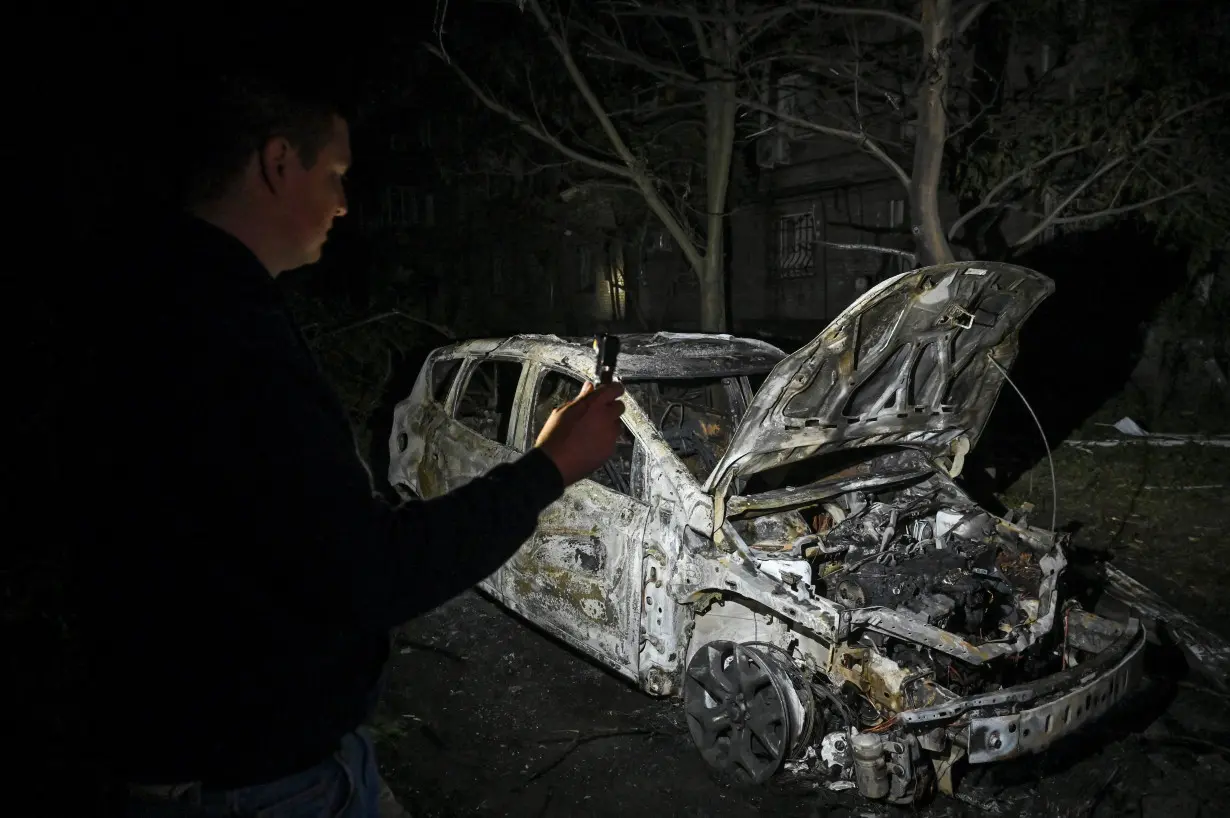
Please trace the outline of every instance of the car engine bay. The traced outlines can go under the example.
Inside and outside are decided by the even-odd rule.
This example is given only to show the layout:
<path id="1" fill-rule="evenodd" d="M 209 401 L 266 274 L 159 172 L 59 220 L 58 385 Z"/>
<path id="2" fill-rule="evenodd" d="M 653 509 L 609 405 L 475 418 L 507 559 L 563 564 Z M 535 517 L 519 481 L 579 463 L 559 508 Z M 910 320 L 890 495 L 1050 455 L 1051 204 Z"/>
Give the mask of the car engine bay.
<path id="1" fill-rule="evenodd" d="M 963 721 L 950 718 L 923 731 L 901 715 L 932 710 L 968 697 L 991 697 L 1063 671 L 1094 654 L 1067 648 L 1068 627 L 1051 627 L 1058 605 L 1057 577 L 1064 564 L 1060 537 L 991 515 L 971 501 L 943 472 L 936 471 L 868 489 L 840 490 L 784 508 L 763 508 L 728 520 L 761 572 L 778 580 L 796 599 L 820 597 L 858 616 L 846 637 L 824 645 L 785 622 L 775 631 L 758 626 L 757 639 L 732 643 L 727 667 L 738 668 L 739 654 L 777 680 L 779 695 L 795 712 L 793 758 L 813 759 L 835 781 L 855 782 L 863 795 L 900 804 L 914 803 L 936 788 L 951 792 L 950 766 L 967 751 L 953 741 Z M 1086 647 L 1104 648 L 1123 628 L 1116 623 L 1099 622 L 1106 634 Z M 706 705 L 719 706 L 712 696 L 700 693 L 701 682 L 686 681 Z M 736 775 L 757 777 L 754 763 L 738 763 Z M 866 472 L 883 473 L 874 463 Z M 888 618 L 902 627 L 886 627 Z"/>

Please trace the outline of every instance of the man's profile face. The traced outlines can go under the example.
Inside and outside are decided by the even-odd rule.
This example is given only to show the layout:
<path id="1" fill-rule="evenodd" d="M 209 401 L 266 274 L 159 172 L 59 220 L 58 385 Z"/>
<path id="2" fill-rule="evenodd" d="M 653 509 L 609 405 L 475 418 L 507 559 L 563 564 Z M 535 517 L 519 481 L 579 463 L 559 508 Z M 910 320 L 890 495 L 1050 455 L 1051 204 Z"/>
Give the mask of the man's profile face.
<path id="1" fill-rule="evenodd" d="M 304 265 L 319 261 L 326 238 L 335 218 L 345 215 L 347 208 L 344 186 L 344 176 L 351 163 L 348 127 L 342 118 L 334 117 L 332 136 L 317 155 L 315 163 L 309 168 L 304 167 L 297 150 L 293 151 L 286 169 L 283 205 L 284 226 L 288 252 Z"/>

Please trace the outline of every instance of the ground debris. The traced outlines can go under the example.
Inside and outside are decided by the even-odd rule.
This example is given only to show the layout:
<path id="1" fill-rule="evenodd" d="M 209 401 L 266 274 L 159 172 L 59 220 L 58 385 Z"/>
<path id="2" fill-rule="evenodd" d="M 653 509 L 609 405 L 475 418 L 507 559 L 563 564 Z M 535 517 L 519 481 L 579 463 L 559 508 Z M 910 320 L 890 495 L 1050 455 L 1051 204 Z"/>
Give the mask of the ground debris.
<path id="1" fill-rule="evenodd" d="M 1177 818 L 1182 815 L 1186 818 L 1199 818 L 1202 814 L 1203 803 L 1197 797 L 1189 792 L 1181 792 L 1153 793 L 1144 795 L 1140 802 L 1140 814 L 1142 818 Z"/>
<path id="2" fill-rule="evenodd" d="M 542 777 L 560 764 L 574 751 L 583 744 L 602 739 L 630 736 L 643 736 L 647 737 L 669 735 L 653 728 L 642 727 L 640 728 L 598 728 L 583 733 L 578 730 L 566 730 L 538 736 L 532 742 L 540 744 L 567 742 L 565 748 L 551 760 L 529 775 L 524 786 Z"/>
<path id="3" fill-rule="evenodd" d="M 1117 764 L 1101 786 L 1089 801 L 1085 810 L 1085 814 L 1089 816 L 1093 816 L 1099 805 L 1103 802 L 1112 786 L 1118 779 L 1122 771 L 1122 766 Z"/>
<path id="4" fill-rule="evenodd" d="M 957 800 L 975 807 L 990 814 L 998 815 L 1003 813 L 1003 808 L 998 800 L 991 798 L 982 798 L 966 793 L 959 791 L 953 794 Z"/>

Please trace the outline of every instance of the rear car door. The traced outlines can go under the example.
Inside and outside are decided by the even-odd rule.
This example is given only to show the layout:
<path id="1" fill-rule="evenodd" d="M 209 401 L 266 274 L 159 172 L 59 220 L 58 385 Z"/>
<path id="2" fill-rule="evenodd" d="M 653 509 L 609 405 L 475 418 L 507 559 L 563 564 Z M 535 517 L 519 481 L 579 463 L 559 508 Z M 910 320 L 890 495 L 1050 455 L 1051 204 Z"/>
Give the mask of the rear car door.
<path id="1" fill-rule="evenodd" d="M 565 489 L 564 495 L 541 514 L 535 534 L 504 567 L 502 578 L 504 603 L 523 616 L 630 679 L 637 680 L 641 601 L 641 544 L 649 514 L 641 474 L 645 457 L 635 436 L 625 422 L 615 456 L 595 474 Z M 549 367 L 536 367 L 528 376 L 522 450 L 532 445 L 552 409 L 576 396 L 584 382 L 576 375 Z"/>
<path id="2" fill-rule="evenodd" d="M 487 356 L 469 360 L 464 367 L 452 396 L 448 419 L 433 433 L 431 450 L 427 453 L 433 473 L 439 476 L 438 494 L 446 493 L 485 473 L 498 464 L 515 460 L 520 453 L 511 446 L 512 436 L 519 425 L 519 404 L 517 397 L 525 367 L 521 361 L 513 358 Z M 501 597 L 498 571 L 478 584 L 482 589 Z"/>
<path id="3" fill-rule="evenodd" d="M 466 359 L 462 356 L 445 354 L 429 357 L 420 376 L 423 382 L 421 394 L 417 388 L 418 397 L 396 407 L 394 413 L 390 454 L 389 482 L 403 498 L 415 496 L 429 498 L 443 493 L 443 477 L 440 459 L 435 453 L 441 429 L 449 422 L 449 399 Z"/>

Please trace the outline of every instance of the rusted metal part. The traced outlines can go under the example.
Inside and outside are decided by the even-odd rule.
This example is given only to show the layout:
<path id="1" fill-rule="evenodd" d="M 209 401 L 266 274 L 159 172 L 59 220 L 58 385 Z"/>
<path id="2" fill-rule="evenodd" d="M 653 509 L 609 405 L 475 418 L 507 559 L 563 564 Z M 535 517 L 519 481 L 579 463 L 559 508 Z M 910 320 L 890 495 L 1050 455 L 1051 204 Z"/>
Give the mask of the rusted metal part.
<path id="1" fill-rule="evenodd" d="M 1050 701 L 1017 713 L 976 717 L 971 719 L 968 729 L 968 750 L 970 763 L 990 763 L 1041 751 L 1090 722 L 1096 720 L 1137 689 L 1142 671 L 1144 639 L 1137 622 L 1133 619 L 1125 631 L 1102 656 L 1116 660 L 1085 664 L 1062 676 L 1076 683 L 1068 690 Z"/>
<path id="2" fill-rule="evenodd" d="M 1131 620 L 1120 635 L 1106 650 L 1079 666 L 1027 683 L 989 693 L 946 701 L 938 705 L 899 713 L 897 717 L 902 724 L 912 726 L 949 722 L 971 711 L 1030 702 L 1058 694 L 1066 695 L 1076 690 L 1084 690 L 1083 686 L 1093 680 L 1108 680 L 1128 662 L 1138 662 L 1143 659 L 1144 636 L 1138 620 Z M 1122 690 L 1124 696 L 1131 690 Z"/>
<path id="3" fill-rule="evenodd" d="M 1081 610 L 1075 609 L 1067 612 L 1064 619 L 1068 647 L 1096 654 L 1107 650 L 1124 631 L 1125 624 Z"/>
<path id="4" fill-rule="evenodd" d="M 729 518 L 760 510 L 774 509 L 797 504 L 812 503 L 853 491 L 867 491 L 915 478 L 926 476 L 934 469 L 919 456 L 917 462 L 907 467 L 898 469 L 872 470 L 869 463 L 862 464 L 859 470 L 848 469 L 843 472 L 802 487 L 788 487 L 752 496 L 733 495 L 726 500 L 725 513 Z"/>
<path id="5" fill-rule="evenodd" d="M 1035 620 L 1003 640 L 976 645 L 949 632 L 917 621 L 889 609 L 866 608 L 849 612 L 847 621 L 849 629 L 865 627 L 938 650 L 974 665 L 981 665 L 1000 657 L 1020 652 L 1050 631 L 1054 624 L 1059 576 L 1067 561 L 1061 551 L 1056 550 L 1054 554 L 1043 557 L 1040 562 L 1043 577 L 1038 589 L 1039 613 Z"/>

